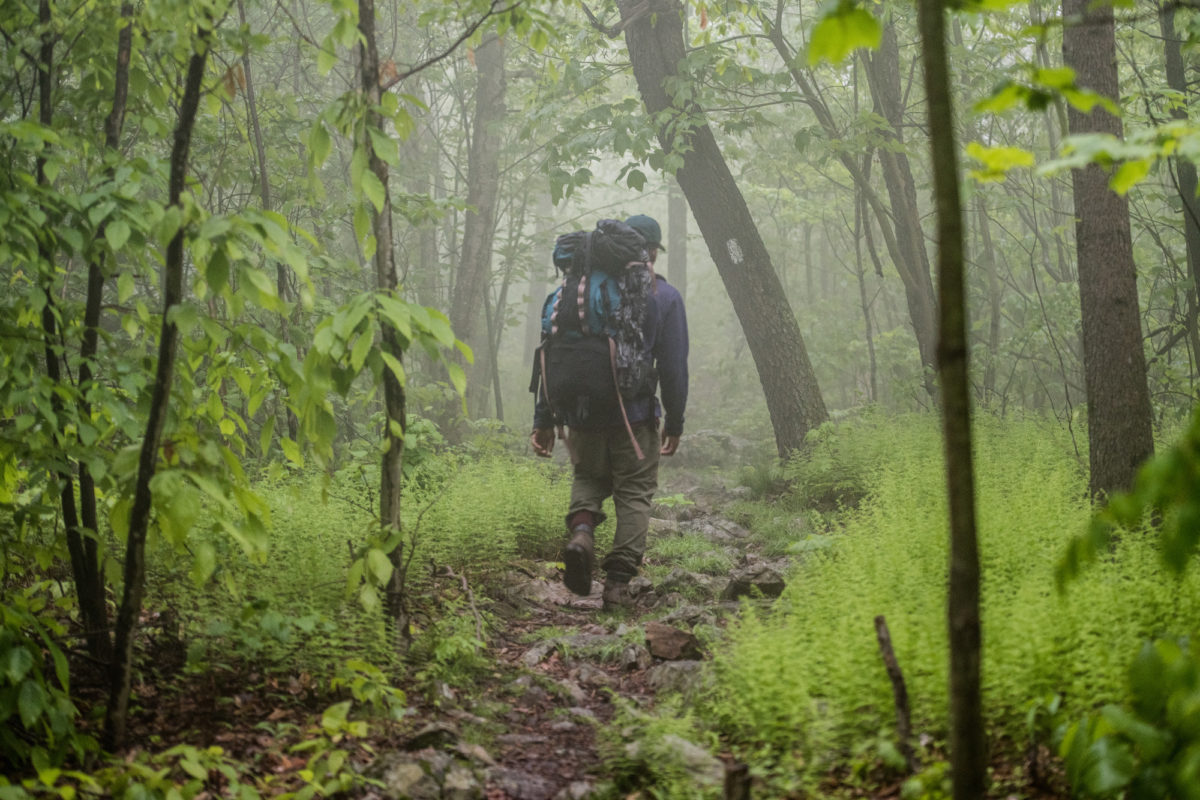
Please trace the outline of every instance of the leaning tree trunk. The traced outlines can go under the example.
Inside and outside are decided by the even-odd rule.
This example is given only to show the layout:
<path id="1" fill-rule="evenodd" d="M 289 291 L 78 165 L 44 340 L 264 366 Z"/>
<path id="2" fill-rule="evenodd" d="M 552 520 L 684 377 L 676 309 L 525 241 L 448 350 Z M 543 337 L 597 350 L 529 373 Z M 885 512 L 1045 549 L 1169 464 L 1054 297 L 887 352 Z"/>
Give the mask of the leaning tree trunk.
<path id="1" fill-rule="evenodd" d="M 934 346 L 937 311 L 917 199 L 916 186 L 903 143 L 903 102 L 900 83 L 899 49 L 893 20 L 888 14 L 883 26 L 883 34 L 879 50 L 865 61 L 868 83 L 876 109 L 890 124 L 882 133 L 888 144 L 876 149 L 890 200 L 896 240 L 902 257 L 895 265 L 901 274 L 913 326 L 923 365 L 927 368 L 923 379 L 927 390 L 932 396 L 936 390 L 931 379 L 936 362 Z"/>
<path id="2" fill-rule="evenodd" d="M 495 128 L 506 113 L 505 98 L 504 39 L 489 33 L 475 51 L 474 59 L 478 73 L 472 134 L 468 159 L 468 193 L 460 263 L 455 280 L 450 320 L 457 337 L 473 347 L 478 360 L 468 392 L 468 408 L 472 414 L 484 413 L 490 357 L 487 332 L 477 336 L 478 322 L 484 311 L 484 293 L 489 291 L 499 189 L 499 160 L 500 138 Z"/>
<path id="3" fill-rule="evenodd" d="M 892 207 L 885 206 L 871 182 L 869 170 L 857 162 L 854 154 L 848 151 L 841 152 L 838 157 L 875 218 L 886 248 L 904 286 L 909 315 L 924 372 L 924 386 L 932 396 L 936 391 L 928 375 L 936 369 L 935 350 L 935 323 L 937 311 L 919 216 L 916 210 L 915 186 L 910 201 L 904 175 L 909 171 L 906 158 L 902 164 L 884 152 L 880 151 Z M 776 9 L 775 21 L 766 23 L 766 35 L 788 67 L 789 72 L 805 103 L 812 111 L 828 138 L 835 141 L 844 137 L 815 82 L 798 67 L 799 59 L 786 40 L 782 27 L 783 7 L 781 3 Z M 881 103 L 877 93 L 886 95 L 886 107 L 893 107 L 898 119 L 900 106 L 898 76 L 893 93 L 871 87 L 876 102 Z M 910 173 L 906 182 L 910 187 L 914 184 Z M 898 52 L 897 65 L 889 68 L 898 72 Z"/>
<path id="4" fill-rule="evenodd" d="M 369 168 L 382 185 L 383 202 L 380 209 L 371 206 L 372 230 L 376 244 L 373 258 L 377 288 L 381 292 L 395 292 L 399 288 L 394 259 L 391 200 L 388 185 L 389 173 L 387 165 L 376 152 L 367 130 L 383 131 L 383 120 L 377 109 L 380 104 L 379 62 L 375 33 L 375 0 L 359 0 L 360 60 L 361 87 L 368 105 L 364 129 L 358 145 L 366 150 Z M 402 525 L 401 508 L 403 455 L 406 426 L 406 394 L 399 377 L 388 367 L 383 372 L 385 417 L 383 434 L 385 443 L 380 476 L 380 521 L 386 534 L 399 534 Z M 399 544 L 389 552 L 393 570 L 387 594 L 387 608 L 401 647 L 407 643 L 409 633 L 405 592 L 406 564 L 403 544 Z M 401 364 L 404 353 L 400 334 L 393 325 L 381 319 L 381 350 Z"/>
<path id="5" fill-rule="evenodd" d="M 918 10 L 931 136 L 931 148 L 937 218 L 939 305 L 938 367 L 942 393 L 943 423 L 950 521 L 950 551 L 948 601 L 948 624 L 950 653 L 949 676 L 951 773 L 955 800 L 982 800 L 986 790 L 987 749 L 981 703 L 980 664 L 981 660 L 980 571 L 976 531 L 972 452 L 964 264 L 963 221 L 951 94 L 946 55 L 944 7 L 941 0 L 919 0 Z"/>
<path id="6" fill-rule="evenodd" d="M 110 749 L 118 749 L 124 745 L 133 665 L 133 641 L 142 607 L 145 585 L 145 547 L 152 501 L 150 483 L 155 474 L 161 441 L 169 405 L 177 345 L 177 326 L 172 320 L 172 311 L 181 304 L 183 295 L 184 247 L 185 229 L 181 226 L 168 244 L 163 269 L 163 307 L 157 366 L 146 429 L 141 448 L 133 502 L 130 514 L 125 557 L 123 597 L 117 616 L 114 661 L 111 674 L 110 694 L 105 723 L 105 738 Z M 201 26 L 188 65 L 171 155 L 168 204 L 182 210 L 182 194 L 185 187 L 191 138 L 198 107 L 213 28 Z"/>
<path id="7" fill-rule="evenodd" d="M 679 0 L 618 0 L 621 19 L 636 81 L 648 112 L 654 118 L 672 117 L 659 128 L 658 137 L 664 151 L 678 153 L 683 163 L 676 176 L 701 231 L 741 323 L 762 384 L 781 458 L 803 447 L 806 433 L 829 418 L 796 320 L 755 223 L 708 124 L 684 122 L 702 118 L 702 111 L 689 102 L 676 100 L 667 87 L 679 80 L 679 65 L 686 57 Z"/>
<path id="8" fill-rule="evenodd" d="M 1138 466 L 1153 453 L 1152 414 L 1147 383 L 1127 198 L 1109 189 L 1107 172 L 1096 164 L 1072 171 L 1076 213 L 1076 237 L 1089 434 L 1090 491 L 1095 496 L 1131 488 Z M 1064 0 L 1063 52 L 1065 65 L 1074 68 L 1078 84 L 1114 101 L 1118 96 L 1114 17 L 1111 5 L 1095 5 L 1087 0 Z M 1122 120 L 1099 106 L 1087 114 L 1072 106 L 1068 111 L 1070 134 L 1105 133 L 1121 138 Z"/>

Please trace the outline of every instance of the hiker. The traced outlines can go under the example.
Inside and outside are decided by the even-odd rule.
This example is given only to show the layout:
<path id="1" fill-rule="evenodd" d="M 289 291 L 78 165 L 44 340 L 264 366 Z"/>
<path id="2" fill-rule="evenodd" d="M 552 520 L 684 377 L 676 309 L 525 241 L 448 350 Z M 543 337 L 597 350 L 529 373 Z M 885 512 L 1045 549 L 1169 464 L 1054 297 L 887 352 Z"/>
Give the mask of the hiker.
<path id="1" fill-rule="evenodd" d="M 677 451 L 683 427 L 688 385 L 688 332 L 683 300 L 678 291 L 652 270 L 663 237 L 658 222 L 640 213 L 625 220 L 625 227 L 613 221 L 601 221 L 598 231 L 611 222 L 613 231 L 631 229 L 641 236 L 641 261 L 628 262 L 629 276 L 621 285 L 637 286 L 644 279 L 644 308 L 637 331 L 624 338 L 637 340 L 646 375 L 636 387 L 616 394 L 617 408 L 589 398 L 574 400 L 564 413 L 561 400 L 546 391 L 545 347 L 558 334 L 557 325 L 571 323 L 574 312 L 557 319 L 562 295 L 583 297 L 584 289 L 556 290 L 547 298 L 543 311 L 542 364 L 535 366 L 534 387 L 537 392 L 531 444 L 537 456 L 551 457 L 557 428 L 561 439 L 563 423 L 571 429 L 565 440 L 575 466 L 567 524 L 569 538 L 564 554 L 565 586 L 578 595 L 590 595 L 594 558 L 594 529 L 607 518 L 600 508 L 605 498 L 612 495 L 617 519 L 612 548 L 600 564 L 606 574 L 602 596 L 604 610 L 633 607 L 628 582 L 636 575 L 643 558 L 660 455 L 671 456 Z M 560 250 L 571 244 L 589 254 L 596 241 L 575 235 L 574 241 L 560 236 L 555 260 L 560 267 Z M 617 359 L 622 345 L 611 344 L 613 382 L 620 384 Z M 619 302 L 636 311 L 640 302 L 632 289 Z M 576 376 L 576 382 L 585 383 L 590 374 L 609 372 L 601 365 Z M 589 298 L 604 292 L 595 288 L 604 277 L 593 273 Z M 592 309 L 578 306 L 578 318 L 591 320 Z M 589 402 L 602 410 L 588 414 Z M 572 275 L 565 269 L 564 288 Z M 655 391 L 661 386 L 661 406 Z M 661 441 L 659 433 L 660 416 L 663 423 Z"/>

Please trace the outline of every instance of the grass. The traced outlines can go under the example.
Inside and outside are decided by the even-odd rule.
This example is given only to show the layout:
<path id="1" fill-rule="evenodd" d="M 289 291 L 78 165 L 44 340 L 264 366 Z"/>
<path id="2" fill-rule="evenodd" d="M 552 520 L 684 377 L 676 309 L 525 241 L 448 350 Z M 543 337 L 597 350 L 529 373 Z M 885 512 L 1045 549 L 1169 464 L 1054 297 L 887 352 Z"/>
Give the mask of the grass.
<path id="1" fill-rule="evenodd" d="M 790 577 L 787 591 L 771 612 L 747 608 L 715 656 L 717 698 L 698 710 L 705 722 L 743 750 L 764 753 L 810 776 L 845 756 L 858 743 L 893 727 L 891 688 L 874 640 L 873 617 L 885 615 L 908 686 L 916 730 L 940 739 L 946 732 L 947 639 L 944 609 L 948 537 L 940 440 L 935 419 L 912 417 L 847 425 L 838 431 L 839 480 L 854 480 L 867 490 L 857 508 L 844 511 L 828 546 L 811 549 Z M 1031 703 L 1050 693 L 1062 693 L 1068 714 L 1124 698 L 1126 665 L 1144 638 L 1194 633 L 1200 616 L 1200 578 L 1190 574 L 1178 581 L 1164 577 L 1152 536 L 1125 535 L 1108 560 L 1090 570 L 1059 594 L 1052 574 L 1069 538 L 1084 529 L 1090 516 L 1085 477 L 1063 432 L 1043 421 L 981 419 L 976 426 L 978 524 L 983 574 L 984 702 L 992 731 L 1021 738 L 1025 714 Z"/>

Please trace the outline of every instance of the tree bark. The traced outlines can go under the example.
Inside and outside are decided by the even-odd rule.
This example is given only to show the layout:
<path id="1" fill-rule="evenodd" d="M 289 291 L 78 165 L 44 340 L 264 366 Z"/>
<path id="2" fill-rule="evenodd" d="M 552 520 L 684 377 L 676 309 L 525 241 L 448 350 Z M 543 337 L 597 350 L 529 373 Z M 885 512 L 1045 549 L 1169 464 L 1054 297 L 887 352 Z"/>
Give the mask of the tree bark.
<path id="1" fill-rule="evenodd" d="M 1182 203 L 1186 253 L 1188 269 L 1191 285 L 1186 293 L 1188 310 L 1186 323 L 1189 337 L 1194 341 L 1200 333 L 1197 329 L 1197 320 L 1200 313 L 1200 206 L 1197 197 L 1198 176 L 1194 162 L 1186 158 L 1175 158 L 1174 165 L 1178 191 Z M 1175 19 L 1175 5 L 1173 0 L 1168 0 L 1160 6 L 1160 28 L 1164 42 L 1165 62 L 1165 71 L 1168 87 L 1181 95 L 1185 99 L 1172 107 L 1171 114 L 1174 119 L 1187 120 L 1189 116 L 1187 98 L 1189 92 L 1182 53 L 1183 40 L 1176 30 Z"/>
<path id="2" fill-rule="evenodd" d="M 468 188 L 461 257 L 454 287 L 450 318 L 457 337 L 472 346 L 480 362 L 473 371 L 468 390 L 468 408 L 474 414 L 485 413 L 488 382 L 489 341 L 487 335 L 477 336 L 478 322 L 484 311 L 484 293 L 488 291 L 495 234 L 499 188 L 499 161 L 500 139 L 495 129 L 506 113 L 505 99 L 506 83 L 504 64 L 505 50 L 504 39 L 488 33 L 475 52 L 475 62 L 478 74 L 472 135 L 468 157 Z"/>
<path id="3" fill-rule="evenodd" d="M 80 600 L 81 614 L 88 629 L 87 644 L 92 656 L 105 663 L 112 659 L 112 640 L 108 632 L 108 615 L 103 580 L 100 573 L 98 540 L 99 522 L 94 479 L 86 462 L 81 461 L 78 468 L 80 492 L 80 510 L 83 529 L 89 533 L 85 546 L 85 581 L 76 580 Z M 99 347 L 99 326 L 105 279 L 102 256 L 98 255 L 89 263 L 79 373 L 79 407 L 81 420 L 90 420 L 92 412 L 88 396 L 92 386 L 94 361 Z M 111 153 L 119 150 L 128 97 L 129 67 L 132 49 L 132 5 L 126 2 L 120 8 L 121 24 L 119 32 L 112 107 L 105 123 L 105 149 Z M 96 233 L 97 242 L 104 238 L 104 230 L 102 226 Z"/>
<path id="4" fill-rule="evenodd" d="M 935 366 L 935 335 L 937 312 L 915 183 L 907 156 L 903 149 L 903 102 L 900 85 L 899 49 L 893 18 L 885 14 L 880 49 L 865 61 L 867 77 L 876 111 L 889 121 L 890 129 L 883 132 L 884 138 L 891 143 L 876 150 L 889 196 L 896 240 L 901 257 L 897 267 L 901 274 L 913 328 L 926 372 L 924 378 L 926 389 L 932 396 L 936 391 L 931 377 Z"/>
<path id="5" fill-rule="evenodd" d="M 379 61 L 376 41 L 374 0 L 359 0 L 360 72 L 361 88 L 368 104 L 364 129 L 358 145 L 366 150 L 369 168 L 383 186 L 382 209 L 371 208 L 372 231 L 375 241 L 373 260 L 377 289 L 381 292 L 397 292 L 398 282 L 394 259 L 391 198 L 388 186 L 389 172 L 387 165 L 376 153 L 366 129 L 384 130 L 382 116 L 377 110 L 380 104 Z M 398 535 L 401 530 L 402 469 L 406 420 L 406 398 L 404 386 L 390 368 L 383 369 L 385 422 L 383 434 L 385 451 L 382 457 L 380 483 L 380 521 L 385 534 Z M 401 542 L 389 554 L 393 570 L 387 594 L 387 610 L 398 637 L 406 642 L 409 635 L 406 612 L 404 547 Z M 400 333 L 389 323 L 381 319 L 381 350 L 402 364 L 404 352 Z"/>
<path id="6" fill-rule="evenodd" d="M 274 210 L 269 171 L 257 103 L 249 47 L 240 57 L 245 79 L 245 99 L 256 159 L 262 207 L 267 211 Z M 288 302 L 291 294 L 286 263 L 282 261 L 275 262 L 277 293 L 281 301 Z M 288 437 L 295 441 L 299 434 L 299 420 L 285 400 L 282 404 L 285 410 Z M 290 345 L 289 320 L 287 315 L 280 315 L 279 335 L 281 340 Z M 236 0 L 240 24 L 246 26 L 245 0 Z M 285 390 L 280 388 L 280 393 L 284 394 Z"/>
<path id="7" fill-rule="evenodd" d="M 884 205 L 869 178 L 869 171 L 860 167 L 850 152 L 840 152 L 838 157 L 876 219 L 886 248 L 905 288 L 909 316 L 925 373 L 924 385 L 931 396 L 936 393 L 929 376 L 936 369 L 935 348 L 935 323 L 937 312 L 929 269 L 928 257 L 924 252 L 923 234 L 914 196 L 911 202 L 905 199 L 903 172 L 908 170 L 906 159 L 903 168 L 896 162 L 887 163 L 886 156 L 881 155 L 881 162 L 891 179 L 886 181 L 893 203 L 892 210 Z M 785 39 L 781 25 L 783 8 L 781 3 L 777 6 L 775 24 L 768 24 L 766 34 L 785 63 L 794 82 L 828 138 L 834 141 L 843 137 L 813 81 L 797 65 L 797 57 Z M 897 82 L 894 101 L 888 104 L 899 110 L 899 90 Z M 898 53 L 896 65 L 888 68 L 896 73 L 895 79 L 898 83 Z M 910 211 L 901 215 L 906 207 Z M 894 29 L 891 35 L 894 44 Z"/>
<path id="8" fill-rule="evenodd" d="M 177 328 L 171 317 L 172 310 L 181 304 L 183 295 L 184 248 L 185 230 L 181 225 L 168 244 L 163 270 L 163 307 L 157 367 L 146 429 L 142 444 L 126 543 L 123 596 L 117 617 L 115 636 L 115 652 L 105 724 L 105 738 L 109 749 L 118 749 L 124 746 L 133 664 L 133 642 L 142 605 L 145 586 L 145 547 L 152 501 L 150 484 L 155 472 L 170 399 L 177 345 Z M 171 153 L 168 204 L 182 210 L 181 199 L 186 180 L 190 147 L 213 29 L 201 25 L 188 66 Z"/>
<path id="9" fill-rule="evenodd" d="M 687 296 L 688 276 L 687 241 L 688 235 L 688 214 L 687 201 L 676 180 L 668 177 L 667 254 L 668 279 L 686 301 Z"/>
<path id="10" fill-rule="evenodd" d="M 1131 488 L 1138 466 L 1153 453 L 1152 418 L 1142 340 L 1135 266 L 1133 259 L 1128 201 L 1108 188 L 1108 173 L 1096 164 L 1071 172 L 1076 212 L 1076 236 L 1089 433 L 1090 492 L 1095 496 Z M 1063 62 L 1075 70 L 1077 83 L 1113 100 L 1119 98 L 1113 10 L 1110 5 L 1095 5 L 1086 0 L 1064 0 Z M 1073 107 L 1067 111 L 1071 134 L 1104 133 L 1122 137 L 1122 121 L 1098 106 L 1088 115 Z"/>
<path id="11" fill-rule="evenodd" d="M 950 737 L 951 771 L 954 800 L 980 800 L 986 793 L 987 751 L 981 697 L 980 569 L 976 530 L 971 428 L 964 262 L 963 214 L 959 192 L 959 174 L 949 73 L 947 68 L 944 6 L 940 0 L 918 0 L 918 12 L 931 136 L 931 150 L 937 218 L 939 309 L 938 365 L 942 396 L 943 425 L 950 523 L 950 552 L 948 598 Z"/>
<path id="12" fill-rule="evenodd" d="M 649 114 L 658 121 L 658 138 L 665 152 L 679 154 L 683 163 L 676 176 L 706 242 L 743 329 L 762 384 L 780 456 L 785 457 L 802 448 L 806 433 L 829 418 L 796 320 L 755 223 L 701 110 L 691 102 L 676 100 L 667 87 L 679 79 L 679 65 L 686 56 L 679 0 L 618 0 L 622 23 L 637 85 Z"/>

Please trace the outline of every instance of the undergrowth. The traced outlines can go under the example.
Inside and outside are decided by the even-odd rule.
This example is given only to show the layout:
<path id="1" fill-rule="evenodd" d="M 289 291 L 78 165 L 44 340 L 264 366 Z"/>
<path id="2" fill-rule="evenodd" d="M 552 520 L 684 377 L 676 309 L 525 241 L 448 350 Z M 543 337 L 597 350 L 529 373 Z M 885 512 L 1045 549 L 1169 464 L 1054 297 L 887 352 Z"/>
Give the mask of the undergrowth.
<path id="1" fill-rule="evenodd" d="M 789 469 L 809 483 L 794 490 L 811 498 L 811 487 L 852 486 L 863 491 L 856 507 L 843 509 L 829 535 L 800 558 L 783 597 L 767 612 L 748 604 L 713 659 L 719 689 L 696 713 L 739 751 L 773 767 L 776 780 L 813 780 L 854 752 L 860 743 L 894 727 L 891 686 L 877 648 L 873 618 L 884 615 L 908 686 L 915 730 L 939 742 L 947 728 L 947 644 L 944 606 L 948 541 L 942 451 L 935 418 L 875 418 L 825 431 L 816 456 Z M 1067 710 L 1080 711 L 1125 697 L 1127 655 L 1144 639 L 1169 633 L 1194 633 L 1200 609 L 1200 578 L 1164 579 L 1153 539 L 1135 533 L 1116 542 L 1111 557 L 1058 594 L 1053 570 L 1069 538 L 1088 526 L 1087 482 L 1064 432 L 1036 419 L 1001 421 L 984 417 L 976 425 L 977 504 L 983 586 L 984 704 L 992 731 L 1022 741 L 1024 717 L 1033 699 L 1060 692 Z M 796 525 L 796 538 L 811 543 L 815 535 Z M 822 462 L 834 475 L 822 479 Z"/>

